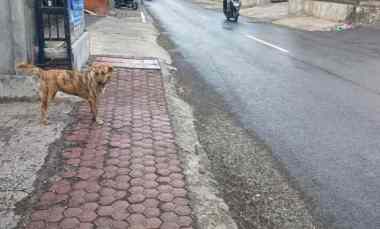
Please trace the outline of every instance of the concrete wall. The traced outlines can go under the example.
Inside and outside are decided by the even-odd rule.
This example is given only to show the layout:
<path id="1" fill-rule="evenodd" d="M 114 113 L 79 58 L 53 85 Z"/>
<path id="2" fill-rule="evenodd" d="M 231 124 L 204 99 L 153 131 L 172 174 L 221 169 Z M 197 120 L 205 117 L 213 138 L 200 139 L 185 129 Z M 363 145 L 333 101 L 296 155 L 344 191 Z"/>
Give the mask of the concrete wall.
<path id="1" fill-rule="evenodd" d="M 357 7 L 356 12 L 356 18 L 357 22 L 368 24 L 376 23 L 380 22 L 380 1 L 364 1 Z"/>
<path id="2" fill-rule="evenodd" d="M 27 61 L 32 59 L 33 49 L 34 26 L 33 7 L 33 1 L 27 0 L 0 0 L 0 41 L 0 74 L 10 74 L 14 73 L 14 67 L 17 62 Z"/>
<path id="3" fill-rule="evenodd" d="M 354 6 L 352 5 L 344 4 L 329 2 L 319 1 L 307 0 L 305 1 L 304 2 L 304 11 L 306 15 L 311 15 L 320 18 L 338 22 L 345 21 L 351 18 L 354 11 Z"/>
<path id="4" fill-rule="evenodd" d="M 356 6 L 349 4 L 337 3 L 324 1 L 306 0 L 289 0 L 289 15 L 308 15 L 320 18 L 338 22 L 351 21 L 369 24 L 380 22 L 380 1 L 376 0 L 362 0 L 358 6 Z"/>
<path id="5" fill-rule="evenodd" d="M 8 0 L 4 0 L 0 1 L 0 41 L 1 39 L 0 46 L 0 74 L 4 74 L 11 73 L 12 69 L 13 57 L 14 56 L 12 46 L 13 43 L 12 38 L 12 30 L 10 26 L 10 5 Z"/>
<path id="6" fill-rule="evenodd" d="M 304 15 L 305 13 L 304 9 L 305 7 L 305 0 L 289 0 L 289 5 L 288 3 L 289 10 L 288 8 L 289 14 L 290 15 L 298 16 L 300 15 Z"/>
<path id="7" fill-rule="evenodd" d="M 270 0 L 241 0 L 242 2 L 242 6 L 243 8 L 255 6 L 268 4 L 272 1 Z"/>

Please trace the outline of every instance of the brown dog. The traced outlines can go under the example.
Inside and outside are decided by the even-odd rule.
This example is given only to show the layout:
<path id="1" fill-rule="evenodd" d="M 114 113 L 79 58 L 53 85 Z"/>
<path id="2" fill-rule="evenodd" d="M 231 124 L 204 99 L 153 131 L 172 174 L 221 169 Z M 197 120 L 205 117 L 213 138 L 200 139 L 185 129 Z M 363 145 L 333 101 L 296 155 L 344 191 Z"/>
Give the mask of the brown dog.
<path id="1" fill-rule="evenodd" d="M 54 70 L 44 70 L 31 64 L 23 64 L 25 63 L 17 65 L 16 69 L 25 74 L 34 75 L 38 76 L 40 80 L 40 87 L 39 91 L 41 102 L 41 114 L 42 122 L 45 126 L 47 123 L 47 116 L 48 104 L 55 96 L 58 91 L 73 95 L 75 95 L 87 100 L 89 103 L 91 111 L 93 115 L 93 119 L 99 124 L 103 123 L 97 116 L 97 101 L 100 94 L 105 88 L 105 86 L 110 80 L 112 76 L 113 68 L 111 65 L 105 64 L 93 64 L 86 72 L 82 73 L 77 71 L 53 69 Z"/>

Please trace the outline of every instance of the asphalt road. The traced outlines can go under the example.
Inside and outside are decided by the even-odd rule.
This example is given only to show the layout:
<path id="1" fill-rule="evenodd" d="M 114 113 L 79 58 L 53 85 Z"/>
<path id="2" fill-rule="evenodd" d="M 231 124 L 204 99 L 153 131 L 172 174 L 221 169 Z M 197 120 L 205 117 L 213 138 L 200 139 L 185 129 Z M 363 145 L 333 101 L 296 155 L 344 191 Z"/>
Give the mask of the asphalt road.
<path id="1" fill-rule="evenodd" d="M 186 60 L 196 68 L 204 80 L 223 97 L 226 103 L 245 128 L 253 131 L 272 148 L 274 157 L 285 165 L 289 175 L 297 180 L 305 194 L 313 199 L 320 209 L 323 223 L 330 228 L 374 229 L 380 227 L 380 52 L 380 30 L 375 28 L 361 28 L 340 33 L 305 32 L 287 29 L 268 24 L 250 24 L 242 18 L 238 24 L 225 22 L 223 14 L 216 11 L 206 10 L 183 0 L 154 0 L 146 3 L 150 11 L 159 21 Z"/>

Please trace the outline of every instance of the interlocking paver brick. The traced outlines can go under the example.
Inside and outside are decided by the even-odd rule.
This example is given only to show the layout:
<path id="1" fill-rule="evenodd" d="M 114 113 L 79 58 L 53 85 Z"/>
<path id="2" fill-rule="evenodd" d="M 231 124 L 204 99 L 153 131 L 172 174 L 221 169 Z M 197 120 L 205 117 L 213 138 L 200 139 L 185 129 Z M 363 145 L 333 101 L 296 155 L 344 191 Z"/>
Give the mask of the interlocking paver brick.
<path id="1" fill-rule="evenodd" d="M 60 227 L 63 229 L 74 229 L 79 228 L 80 222 L 79 223 L 78 219 L 74 218 L 68 218 L 64 219 L 60 224 Z"/>
<path id="2" fill-rule="evenodd" d="M 99 102 L 99 113 L 103 118 L 105 122 L 103 126 L 98 126 L 93 123 L 86 104 L 81 105 L 77 113 L 77 122 L 65 132 L 64 139 L 68 147 L 62 151 L 64 171 L 55 182 L 51 183 L 47 192 L 42 193 L 31 216 L 31 221 L 26 228 L 40 229 L 67 229 L 75 228 L 84 229 L 106 228 L 115 229 L 192 229 L 191 210 L 187 196 L 185 179 L 177 151 L 174 134 L 170 124 L 170 120 L 166 106 L 165 95 L 161 77 L 159 71 L 151 71 L 127 69 L 116 69 L 115 76 L 109 84 L 105 93 Z"/>
<path id="3" fill-rule="evenodd" d="M 78 217 L 81 222 L 92 222 L 97 218 L 97 214 L 93 211 L 86 210 L 88 211 L 83 211 Z"/>
<path id="4" fill-rule="evenodd" d="M 67 218 L 79 216 L 82 212 L 82 209 L 80 208 L 70 208 L 66 209 L 64 213 L 65 217 L 67 217 Z"/>
<path id="5" fill-rule="evenodd" d="M 158 197 L 159 200 L 163 202 L 169 202 L 173 200 L 174 199 L 174 195 L 170 193 L 161 193 Z"/>
<path id="6" fill-rule="evenodd" d="M 146 196 L 142 194 L 132 194 L 128 199 L 129 202 L 132 203 L 137 203 L 141 202 L 145 200 Z"/>
<path id="7" fill-rule="evenodd" d="M 146 228 L 150 229 L 154 229 L 159 228 L 162 223 L 162 221 L 158 218 L 149 218 L 147 219 Z"/>
<path id="8" fill-rule="evenodd" d="M 81 223 L 79 227 L 79 229 L 93 229 L 94 228 L 94 224 L 90 223 Z"/>
<path id="9" fill-rule="evenodd" d="M 161 229 L 180 229 L 180 227 L 177 223 L 173 222 L 166 222 L 161 225 Z"/>
<path id="10" fill-rule="evenodd" d="M 35 221 L 31 223 L 27 226 L 27 229 L 45 229 L 46 226 L 44 222 L 42 221 Z"/>
<path id="11" fill-rule="evenodd" d="M 63 217 L 64 208 L 62 207 L 54 207 L 48 210 L 49 212 L 48 217 L 46 219 L 47 222 L 59 222 Z"/>

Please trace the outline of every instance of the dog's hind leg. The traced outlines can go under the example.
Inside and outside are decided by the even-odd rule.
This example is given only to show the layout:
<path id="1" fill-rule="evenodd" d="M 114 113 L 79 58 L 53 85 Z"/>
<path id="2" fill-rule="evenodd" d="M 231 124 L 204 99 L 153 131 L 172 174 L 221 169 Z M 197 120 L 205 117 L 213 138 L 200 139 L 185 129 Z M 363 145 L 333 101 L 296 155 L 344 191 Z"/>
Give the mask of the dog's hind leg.
<path id="1" fill-rule="evenodd" d="M 47 125 L 47 118 L 48 100 L 48 89 L 45 84 L 44 82 L 41 82 L 39 93 L 40 97 L 40 104 L 41 118 L 41 122 L 43 125 Z"/>

